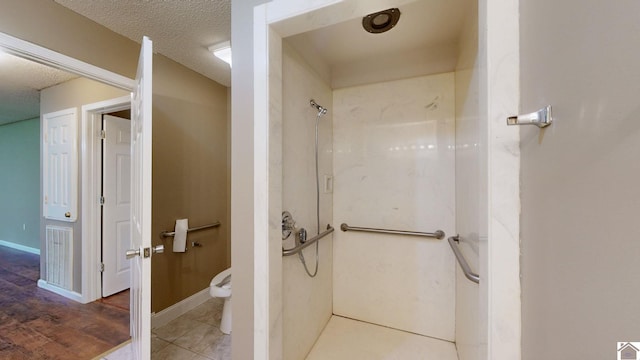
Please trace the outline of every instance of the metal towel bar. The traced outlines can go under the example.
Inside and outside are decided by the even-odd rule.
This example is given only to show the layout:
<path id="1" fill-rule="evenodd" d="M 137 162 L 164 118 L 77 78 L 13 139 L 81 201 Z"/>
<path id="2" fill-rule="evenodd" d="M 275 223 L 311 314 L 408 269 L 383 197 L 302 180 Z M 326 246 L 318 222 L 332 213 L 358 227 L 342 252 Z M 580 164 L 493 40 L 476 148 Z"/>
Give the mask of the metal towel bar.
<path id="1" fill-rule="evenodd" d="M 303 243 L 289 249 L 284 249 L 283 247 L 282 254 L 284 256 L 288 256 L 297 254 L 305 248 L 309 246 L 331 233 L 334 232 L 334 228 L 327 224 L 327 230 L 326 230 Z"/>
<path id="2" fill-rule="evenodd" d="M 408 231 L 401 230 L 379 229 L 373 228 L 357 227 L 353 227 L 343 222 L 339 228 L 343 231 L 359 231 L 368 232 L 381 233 L 401 235 L 407 235 L 428 237 L 433 238 L 440 239 L 444 238 L 445 234 L 442 230 L 437 230 L 433 233 Z"/>
<path id="3" fill-rule="evenodd" d="M 456 258 L 462 269 L 466 278 L 475 283 L 479 284 L 480 279 L 478 274 L 474 273 L 470 268 L 466 260 L 457 245 L 459 241 L 459 235 L 448 237 L 448 241 L 454 253 Z"/>
<path id="4" fill-rule="evenodd" d="M 187 232 L 192 232 L 220 226 L 221 224 L 218 220 L 217 222 L 210 224 L 191 228 L 187 229 Z M 171 237 L 175 236 L 175 231 L 164 231 L 160 233 L 160 237 L 163 238 Z"/>

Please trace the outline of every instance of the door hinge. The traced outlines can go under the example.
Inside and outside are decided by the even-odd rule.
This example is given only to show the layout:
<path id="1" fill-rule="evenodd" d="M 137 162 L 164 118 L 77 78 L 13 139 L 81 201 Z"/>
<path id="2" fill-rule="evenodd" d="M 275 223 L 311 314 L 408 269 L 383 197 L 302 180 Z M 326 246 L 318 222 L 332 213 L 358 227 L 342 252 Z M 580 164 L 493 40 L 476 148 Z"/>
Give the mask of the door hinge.
<path id="1" fill-rule="evenodd" d="M 102 140 L 106 139 L 106 132 L 105 130 L 101 130 L 99 135 L 100 139 L 104 139 Z"/>
<path id="2" fill-rule="evenodd" d="M 104 272 L 104 267 L 105 269 L 104 263 L 101 263 L 100 266 L 100 272 Z"/>
<path id="3" fill-rule="evenodd" d="M 99 201 L 99 203 L 102 207 L 105 203 L 105 200 L 104 196 L 100 196 Z"/>

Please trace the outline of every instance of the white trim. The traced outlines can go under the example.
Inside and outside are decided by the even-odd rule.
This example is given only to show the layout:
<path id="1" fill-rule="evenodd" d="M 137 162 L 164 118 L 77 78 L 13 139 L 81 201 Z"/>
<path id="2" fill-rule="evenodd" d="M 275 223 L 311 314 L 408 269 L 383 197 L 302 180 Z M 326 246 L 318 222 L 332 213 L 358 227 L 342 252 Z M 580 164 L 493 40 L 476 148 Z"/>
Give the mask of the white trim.
<path id="1" fill-rule="evenodd" d="M 87 303 L 102 297 L 102 279 L 99 267 L 101 260 L 101 208 L 98 200 L 100 195 L 102 171 L 101 166 L 101 150 L 99 134 L 101 127 L 101 114 L 128 109 L 132 106 L 130 95 L 81 106 L 81 136 L 82 158 L 81 176 L 82 182 L 82 197 L 81 216 L 83 220 L 82 233 L 82 302 Z"/>
<path id="2" fill-rule="evenodd" d="M 254 30 L 253 34 L 254 58 L 254 132 L 253 136 L 254 146 L 254 180 L 253 184 L 254 188 L 254 284 L 254 360 L 269 360 L 270 320 L 269 304 L 270 300 L 269 283 L 271 266 L 269 247 L 269 126 L 269 33 L 269 25 L 265 26 L 267 15 L 267 5 L 262 5 L 254 8 Z"/>
<path id="3" fill-rule="evenodd" d="M 0 240 L 0 246 L 3 246 L 17 250 L 33 254 L 40 255 L 40 249 L 30 247 L 8 241 Z"/>
<path id="4" fill-rule="evenodd" d="M 211 296 L 209 292 L 209 286 L 197 293 L 157 313 L 153 313 L 151 319 L 151 328 L 154 329 L 163 326 L 207 301 Z"/>
<path id="5" fill-rule="evenodd" d="M 8 53 L 46 65 L 60 69 L 125 90 L 131 91 L 135 84 L 134 80 L 95 66 L 39 46 L 0 32 L 0 49 Z"/>
<path id="6" fill-rule="evenodd" d="M 77 302 L 84 303 L 81 294 L 76 292 L 64 289 L 50 284 L 46 281 L 40 278 L 37 282 L 38 287 L 52 292 Z"/>

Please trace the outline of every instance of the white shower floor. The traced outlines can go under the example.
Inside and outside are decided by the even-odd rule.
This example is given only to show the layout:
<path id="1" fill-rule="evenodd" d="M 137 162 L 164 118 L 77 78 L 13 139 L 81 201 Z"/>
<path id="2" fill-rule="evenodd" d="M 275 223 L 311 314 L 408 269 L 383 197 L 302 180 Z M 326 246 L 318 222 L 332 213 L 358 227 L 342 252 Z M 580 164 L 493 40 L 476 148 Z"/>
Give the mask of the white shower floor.
<path id="1" fill-rule="evenodd" d="M 457 352 L 454 343 L 363 322 L 333 315 L 306 359 L 311 360 L 393 360 L 458 360 Z"/>

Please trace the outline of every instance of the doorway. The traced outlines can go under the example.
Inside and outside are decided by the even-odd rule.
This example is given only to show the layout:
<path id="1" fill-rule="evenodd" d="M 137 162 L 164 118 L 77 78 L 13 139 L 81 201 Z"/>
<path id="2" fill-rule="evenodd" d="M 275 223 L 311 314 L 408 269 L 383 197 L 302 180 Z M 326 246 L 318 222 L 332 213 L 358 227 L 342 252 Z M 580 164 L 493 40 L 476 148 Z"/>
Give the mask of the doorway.
<path id="1" fill-rule="evenodd" d="M 102 205 L 101 222 L 102 228 L 101 247 L 102 297 L 105 298 L 130 288 L 130 261 L 125 257 L 126 250 L 131 247 L 130 236 L 130 199 L 131 141 L 130 114 L 127 110 L 112 114 L 103 114 L 101 135 L 102 145 L 102 169 L 101 184 L 102 194 L 100 198 L 100 204 Z"/>
<path id="2" fill-rule="evenodd" d="M 90 239 L 84 242 L 82 260 L 83 282 L 83 294 L 86 302 L 104 298 L 128 289 L 130 284 L 129 261 L 124 256 L 126 249 L 130 248 L 130 207 L 130 173 L 130 108 L 131 104 L 129 95 L 82 106 L 81 114 L 84 130 L 81 136 L 82 146 L 88 150 L 83 159 L 82 201 L 84 218 L 83 227 L 83 239 Z"/>

